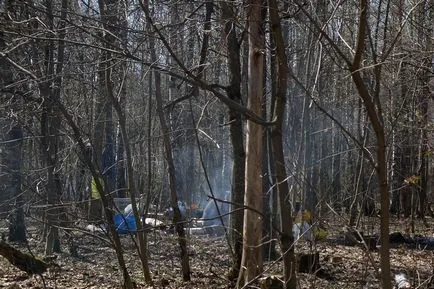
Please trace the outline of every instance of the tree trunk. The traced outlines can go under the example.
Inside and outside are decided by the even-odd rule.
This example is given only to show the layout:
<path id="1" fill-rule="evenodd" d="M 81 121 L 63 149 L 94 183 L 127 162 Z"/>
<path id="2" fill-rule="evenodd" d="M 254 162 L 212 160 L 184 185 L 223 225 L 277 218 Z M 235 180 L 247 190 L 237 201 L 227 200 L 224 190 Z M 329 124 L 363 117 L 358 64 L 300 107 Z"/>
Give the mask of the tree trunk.
<path id="1" fill-rule="evenodd" d="M 106 62 L 107 62 L 104 72 L 104 78 L 106 97 L 113 106 L 117 114 L 120 128 L 123 146 L 126 156 L 126 168 L 128 177 L 127 182 L 127 193 L 129 194 L 136 226 L 137 230 L 137 235 L 139 246 L 138 251 L 142 265 L 142 269 L 146 283 L 152 284 L 152 279 L 150 273 L 147 256 L 147 237 L 140 218 L 136 196 L 137 195 L 134 177 L 133 163 L 131 149 L 127 132 L 126 118 L 122 109 L 121 105 L 115 97 L 111 74 L 112 69 L 110 64 L 110 55 L 107 50 Z M 113 170 L 114 164 L 114 147 L 113 149 L 114 133 L 112 115 L 112 106 L 106 106 L 106 136 L 105 147 L 103 155 L 103 164 L 106 174 L 106 191 L 111 195 L 115 185 L 115 175 Z M 99 2 L 102 21 L 105 29 L 109 31 L 116 25 L 116 19 L 111 15 L 116 15 L 117 9 L 117 0 L 113 1 L 106 1 L 105 5 L 101 0 Z M 105 36 L 107 43 L 114 44 L 114 40 L 107 32 Z M 112 31 L 114 35 L 117 31 Z"/>
<path id="2" fill-rule="evenodd" d="M 277 186 L 280 215 L 281 237 L 280 237 L 284 266 L 284 274 L 285 288 L 296 289 L 296 278 L 295 271 L 296 263 L 293 244 L 294 238 L 292 234 L 292 221 L 289 190 L 285 165 L 283 146 L 283 139 L 282 126 L 285 113 L 288 76 L 287 58 L 277 4 L 275 0 L 268 0 L 271 25 L 271 30 L 273 39 L 276 46 L 277 66 L 276 77 L 275 100 L 273 118 L 276 122 L 272 129 L 272 146 L 275 178 L 274 182 Z"/>
<path id="3" fill-rule="evenodd" d="M 420 122 L 420 133 L 419 155 L 418 174 L 420 177 L 420 187 L 417 189 L 418 193 L 418 218 L 424 219 L 425 215 L 429 185 L 429 166 L 430 160 L 429 153 L 430 149 L 429 140 L 429 110 L 430 94 L 428 86 L 430 75 L 432 78 L 432 73 L 428 73 L 425 71 L 420 72 L 420 81 L 423 87 L 417 100 L 419 101 L 422 116 Z M 430 10 L 426 11 L 426 6 L 420 4 L 418 11 L 418 17 L 420 22 L 425 24 L 430 28 L 426 34 L 422 26 L 418 27 L 418 39 L 424 40 L 426 48 L 426 52 L 433 48 L 432 47 L 433 25 L 429 22 L 432 17 L 430 17 Z M 425 67 L 430 67 L 431 55 L 424 58 L 423 65 Z"/>
<path id="4" fill-rule="evenodd" d="M 376 136 L 376 171 L 378 176 L 380 197 L 380 207 L 381 211 L 380 228 L 380 240 L 381 248 L 380 252 L 381 282 L 383 289 L 391 289 L 390 252 L 389 229 L 389 201 L 390 201 L 387 175 L 386 142 L 386 136 L 382 119 L 381 109 L 379 106 L 379 89 L 374 96 L 370 94 L 362 77 L 361 72 L 361 66 L 362 56 L 365 46 L 365 41 L 368 22 L 368 13 L 369 5 L 367 0 L 360 0 L 360 6 L 359 29 L 357 37 L 357 42 L 356 51 L 352 65 L 350 67 L 351 74 L 359 95 L 363 100 L 369 118 Z M 376 66 L 376 82 L 380 82 L 381 70 L 381 66 Z"/>
<path id="5" fill-rule="evenodd" d="M 24 205 L 24 200 L 21 188 L 22 178 L 22 173 L 21 169 L 22 161 L 23 130 L 20 124 L 14 124 L 12 116 L 4 112 L 9 111 L 13 114 L 19 114 L 20 102 L 15 97 L 13 93 L 0 92 L 0 96 L 3 103 L 10 102 L 10 105 L 4 105 L 0 119 L 0 182 L 0 219 L 4 218 L 10 213 L 9 226 L 9 233 L 8 237 L 9 241 L 26 242 L 26 232 L 23 207 Z M 5 56 L 0 56 L 0 87 L 5 88 L 14 83 L 14 79 L 11 65 L 7 61 Z M 0 31 L 0 52 L 6 48 L 6 37 L 3 31 Z M 11 8 L 8 3 L 4 3 L 3 9 L 4 13 L 8 13 Z"/>
<path id="6" fill-rule="evenodd" d="M 119 120 L 119 124 L 124 147 L 126 155 L 126 163 L 127 175 L 128 175 L 126 191 L 130 197 L 132 208 L 133 213 L 137 230 L 137 235 L 139 242 L 139 246 L 138 250 L 139 255 L 142 265 L 142 269 L 144 276 L 145 280 L 148 284 L 152 284 L 152 280 L 149 268 L 148 260 L 147 243 L 147 236 L 142 223 L 138 208 L 139 205 L 136 197 L 137 195 L 134 177 L 133 162 L 130 144 L 126 126 L 126 118 L 119 103 L 116 100 L 112 94 L 110 97 L 114 106 Z"/>
<path id="7" fill-rule="evenodd" d="M 231 238 L 234 251 L 232 262 L 232 266 L 228 276 L 230 280 L 234 280 L 238 276 L 241 263 L 243 241 L 242 237 L 243 221 L 243 213 L 242 206 L 244 202 L 244 197 L 245 185 L 244 181 L 245 169 L 245 153 L 243 139 L 243 127 L 242 118 L 240 114 L 233 110 L 229 110 L 230 138 L 232 145 L 232 155 L 233 159 L 232 172 L 232 183 L 231 194 L 232 210 L 234 211 L 231 215 Z M 230 82 L 230 87 L 228 91 L 229 98 L 241 104 L 242 100 L 241 95 L 241 73 L 240 46 L 238 42 L 236 28 L 236 15 L 234 15 L 234 8 L 232 2 L 221 2 L 221 8 L 222 18 L 225 23 L 224 27 L 226 43 L 228 54 L 228 62 Z"/>
<path id="8" fill-rule="evenodd" d="M 430 53 L 432 54 L 427 57 L 428 63 L 431 58 L 431 64 L 430 71 L 426 73 L 426 97 L 428 98 L 427 103 L 427 118 L 431 120 L 431 124 L 434 117 L 434 59 L 434 53 Z M 429 195 L 427 195 L 427 199 L 429 199 L 432 203 L 433 197 L 431 194 L 434 192 L 434 163 L 432 160 L 427 163 L 426 182 L 426 190 Z M 434 47 L 433 43 L 434 37 L 434 30 L 432 25 L 429 25 L 429 28 L 426 34 L 426 51 L 434 51 Z M 434 0 L 429 0 L 430 6 L 431 7 L 426 13 L 426 21 L 429 22 L 434 15 Z M 428 146 L 432 148 L 434 144 L 433 143 L 434 136 L 432 131 L 427 133 L 427 138 Z M 428 157 L 428 154 L 425 155 Z"/>
<path id="9" fill-rule="evenodd" d="M 264 128 L 263 132 L 262 169 L 263 182 L 262 180 L 263 190 L 263 235 L 262 239 L 263 245 L 263 260 L 268 261 L 275 260 L 277 257 L 275 237 L 274 239 L 272 228 L 275 220 L 273 217 L 276 212 L 275 208 L 272 205 L 272 201 L 276 191 L 272 178 L 274 172 L 272 167 L 273 163 L 271 137 L 270 130 Z M 271 119 L 270 115 L 273 113 L 274 98 L 273 91 L 275 83 L 272 78 L 276 76 L 272 74 L 271 77 L 272 97 L 271 101 L 267 101 L 267 99 L 263 97 L 262 110 L 262 118 L 265 120 Z M 266 32 L 266 20 L 268 8 L 267 5 L 263 5 L 262 10 L 262 17 L 261 21 L 262 25 L 262 30 Z M 275 59 L 273 54 L 269 55 L 270 61 L 270 71 L 274 71 Z M 266 87 L 269 79 L 268 74 L 264 72 L 263 77 L 263 86 Z M 264 57 L 264 62 L 263 66 L 267 71 L 267 57 Z"/>
<path id="10" fill-rule="evenodd" d="M 108 100 L 103 92 L 105 84 L 103 82 L 105 78 L 104 73 L 105 68 L 103 55 L 100 60 L 98 65 L 98 69 L 97 78 L 99 82 L 99 88 L 94 101 L 94 118 L 92 143 L 92 158 L 98 169 L 101 173 L 103 171 L 102 166 L 102 159 L 101 161 L 103 143 L 104 137 L 104 122 L 105 124 L 104 114 L 105 108 L 108 104 Z M 91 221 L 96 222 L 100 222 L 102 217 L 102 210 L 101 206 L 100 197 L 98 194 L 95 194 L 94 181 L 92 177 L 91 183 L 87 185 L 91 188 L 89 191 L 89 209 L 88 216 Z"/>
<path id="11" fill-rule="evenodd" d="M 156 87 L 157 113 L 158 113 L 162 130 L 166 159 L 168 166 L 169 182 L 171 205 L 174 211 L 173 220 L 178 236 L 178 240 L 180 248 L 183 281 L 190 281 L 190 273 L 191 275 L 187 248 L 187 244 L 184 227 L 180 211 L 178 205 L 178 201 L 176 189 L 175 169 L 172 156 L 172 150 L 169 135 L 169 130 L 166 124 L 162 102 L 162 95 L 159 87 L 161 87 L 160 77 L 158 72 L 154 72 L 155 82 Z M 154 61 L 156 61 L 156 57 L 154 53 Z"/>
<path id="12" fill-rule="evenodd" d="M 184 226 L 178 204 L 178 200 L 176 188 L 176 181 L 171 142 L 168 128 L 164 113 L 161 86 L 161 80 L 160 73 L 154 70 L 155 88 L 157 111 L 163 136 L 163 142 L 165 154 L 165 158 L 168 166 L 169 184 L 171 206 L 173 209 L 173 223 L 175 224 L 175 228 L 178 235 L 178 241 L 180 248 L 180 253 L 182 272 L 183 281 L 189 281 L 191 273 L 187 248 L 187 241 Z M 155 64 L 157 61 L 157 56 L 155 50 L 155 44 L 152 37 L 150 40 L 151 59 Z M 148 4 L 146 1 L 142 7 L 148 21 L 151 17 L 149 10 Z"/>
<path id="13" fill-rule="evenodd" d="M 244 214 L 243 238 L 244 239 L 242 259 L 237 285 L 240 289 L 242 285 L 250 282 L 257 278 L 262 271 L 263 262 L 261 241 L 262 235 L 262 213 L 263 207 L 262 176 L 262 141 L 263 127 L 248 119 L 247 123 L 246 148 L 245 199 L 245 205 L 248 207 Z M 263 75 L 264 37 L 261 22 L 261 12 L 262 0 L 250 0 L 247 13 L 248 20 L 249 48 L 248 79 L 248 108 L 259 116 L 262 111 L 263 87 Z"/>
<path id="14" fill-rule="evenodd" d="M 15 204 L 10 207 L 14 208 L 9 218 L 9 231 L 8 240 L 11 242 L 26 242 L 26 232 L 24 216 L 24 199 L 21 187 L 21 167 L 22 157 L 23 135 L 22 129 L 18 124 L 10 129 L 5 140 L 4 152 L 2 148 L 1 164 L 6 169 L 1 172 L 6 175 L 8 179 L 5 183 L 8 187 L 5 191 L 6 195 L 10 196 L 10 200 L 15 200 Z"/>
<path id="15" fill-rule="evenodd" d="M 120 239 L 113 221 L 113 212 L 110 208 L 112 204 L 111 199 L 107 198 L 107 194 L 104 190 L 101 180 L 99 169 L 88 155 L 88 150 L 79 129 L 72 116 L 61 102 L 57 102 L 58 106 L 66 121 L 73 130 L 73 136 L 79 147 L 84 161 L 91 172 L 92 177 L 94 181 L 94 185 L 100 197 L 106 220 L 108 227 L 108 232 L 113 242 L 120 269 L 123 275 L 123 288 L 128 289 L 132 289 L 133 287 L 132 281 L 126 266 L 123 254 L 123 250 Z"/>
<path id="16" fill-rule="evenodd" d="M 108 49 L 102 52 L 100 79 L 102 98 L 104 101 L 104 108 L 100 115 L 104 116 L 102 121 L 104 129 L 102 140 L 101 151 L 97 158 L 101 158 L 100 165 L 101 163 L 100 171 L 104 178 L 105 191 L 109 193 L 111 197 L 116 183 L 114 145 L 115 137 L 113 119 L 112 95 L 114 95 L 113 79 L 113 64 L 111 52 Z M 104 29 L 105 29 L 103 46 L 108 48 L 118 44 L 114 35 L 118 35 L 117 27 L 118 23 L 117 15 L 118 11 L 118 0 L 98 0 L 101 20 Z"/>
<path id="17" fill-rule="evenodd" d="M 48 175 L 47 180 L 47 198 L 48 208 L 46 212 L 48 231 L 46 236 L 45 255 L 51 255 L 53 251 L 60 252 L 60 243 L 58 233 L 60 210 L 55 207 L 60 201 L 61 189 L 62 191 L 60 176 L 56 171 L 58 165 L 58 154 L 60 141 L 59 137 L 61 124 L 60 113 L 55 103 L 60 99 L 60 88 L 62 84 L 62 79 L 65 44 L 65 29 L 64 31 L 67 10 L 69 1 L 63 0 L 62 5 L 60 28 L 57 52 L 57 65 L 55 65 L 54 52 L 54 40 L 48 43 L 46 48 L 48 52 L 45 59 L 47 66 L 45 73 L 47 80 L 39 84 L 41 96 L 45 98 L 41 120 L 41 133 L 43 137 L 41 141 L 42 154 Z M 46 0 L 47 10 L 47 17 L 50 28 L 54 30 L 54 25 L 53 4 L 51 0 Z"/>
<path id="18" fill-rule="evenodd" d="M 117 197 L 122 198 L 126 198 L 126 175 L 125 156 L 125 151 L 123 142 L 121 129 L 119 128 L 118 130 L 116 143 L 117 147 L 116 152 L 116 187 Z M 121 74 L 120 79 L 121 85 L 118 102 L 120 107 L 124 113 L 126 109 L 126 104 L 127 88 L 128 62 L 124 61 L 121 65 Z M 126 16 L 128 8 L 124 2 L 124 11 L 120 10 L 119 15 L 121 26 L 120 38 L 122 42 L 122 47 L 127 47 L 128 41 L 128 22 Z"/>

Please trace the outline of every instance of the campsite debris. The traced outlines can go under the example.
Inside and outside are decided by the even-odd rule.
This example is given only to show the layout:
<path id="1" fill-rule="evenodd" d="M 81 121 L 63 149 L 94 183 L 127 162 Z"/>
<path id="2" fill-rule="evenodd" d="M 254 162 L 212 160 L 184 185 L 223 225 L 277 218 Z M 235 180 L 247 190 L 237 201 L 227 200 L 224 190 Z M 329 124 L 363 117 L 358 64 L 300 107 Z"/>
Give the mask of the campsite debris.
<path id="1" fill-rule="evenodd" d="M 404 273 L 399 273 L 394 276 L 394 279 L 396 284 L 395 288 L 398 289 L 411 289 L 411 287 L 410 283 L 407 279 Z"/>

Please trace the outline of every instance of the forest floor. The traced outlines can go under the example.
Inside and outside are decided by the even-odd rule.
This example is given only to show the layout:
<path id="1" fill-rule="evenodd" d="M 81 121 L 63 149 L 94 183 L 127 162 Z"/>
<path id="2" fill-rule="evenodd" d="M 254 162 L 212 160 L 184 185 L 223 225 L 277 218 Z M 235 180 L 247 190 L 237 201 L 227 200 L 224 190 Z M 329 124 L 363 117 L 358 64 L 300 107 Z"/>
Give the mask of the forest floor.
<path id="1" fill-rule="evenodd" d="M 118 269 L 115 252 L 102 234 L 96 237 L 90 233 L 72 231 L 79 257 L 71 257 L 65 244 L 64 253 L 58 254 L 54 260 L 55 266 L 41 276 L 30 276 L 14 267 L 4 258 L 0 256 L 0 288 L 89 288 L 120 288 L 121 275 Z M 189 251 L 191 266 L 191 282 L 182 282 L 177 241 L 175 235 L 156 230 L 148 235 L 149 249 L 150 255 L 149 260 L 155 288 L 232 288 L 226 277 L 231 264 L 229 251 L 224 237 L 191 236 L 189 240 Z M 304 242 L 298 242 L 296 252 L 318 251 L 320 255 L 321 274 L 316 275 L 303 273 L 297 273 L 299 288 L 381 288 L 375 268 L 379 268 L 379 251 L 366 251 L 361 245 L 345 246 L 336 241 L 343 235 L 342 223 L 337 217 L 331 218 L 325 223 L 328 234 L 326 239 L 318 242 L 313 248 Z M 431 288 L 430 279 L 434 271 L 433 251 L 422 247 L 409 248 L 404 245 L 393 246 L 390 252 L 393 272 L 404 271 L 413 288 Z M 138 288 L 152 288 L 145 285 L 134 243 L 129 235 L 123 235 L 122 239 L 128 268 Z M 12 244 L 24 252 L 31 250 L 32 254 L 39 255 L 43 254 L 43 243 L 39 241 L 38 230 L 30 228 L 28 232 L 29 246 Z M 428 228 L 420 221 L 416 221 L 416 234 L 433 237 L 434 219 L 427 218 Z M 264 263 L 265 275 L 280 275 L 282 263 L 277 260 Z M 362 226 L 365 230 L 365 234 L 377 234 L 372 228 L 378 228 L 379 218 L 365 218 Z M 391 232 L 396 231 L 404 232 L 408 225 L 407 220 L 391 220 Z"/>

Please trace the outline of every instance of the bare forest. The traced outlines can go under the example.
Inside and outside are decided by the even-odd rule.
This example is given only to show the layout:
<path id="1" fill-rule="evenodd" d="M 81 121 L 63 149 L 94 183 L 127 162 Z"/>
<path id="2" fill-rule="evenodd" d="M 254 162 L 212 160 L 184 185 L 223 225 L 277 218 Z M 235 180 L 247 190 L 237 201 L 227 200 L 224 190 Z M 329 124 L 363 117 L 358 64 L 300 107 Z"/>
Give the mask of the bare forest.
<path id="1" fill-rule="evenodd" d="M 399 289 L 434 288 L 434 0 L 284 0 L 208 1 L 162 0 L 0 0 L 0 288 L 260 288 L 264 289 L 341 288 L 368 288 Z"/>

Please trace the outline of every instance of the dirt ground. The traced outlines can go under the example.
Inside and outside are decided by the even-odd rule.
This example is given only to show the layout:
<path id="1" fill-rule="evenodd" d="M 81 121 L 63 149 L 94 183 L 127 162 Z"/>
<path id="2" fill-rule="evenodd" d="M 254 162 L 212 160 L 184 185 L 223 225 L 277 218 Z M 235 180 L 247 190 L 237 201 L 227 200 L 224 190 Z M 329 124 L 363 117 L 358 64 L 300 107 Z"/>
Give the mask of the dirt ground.
<path id="1" fill-rule="evenodd" d="M 78 257 L 71 257 L 65 244 L 63 248 L 64 253 L 56 255 L 51 269 L 42 276 L 30 276 L 14 267 L 4 258 L 0 256 L 0 288 L 80 288 L 120 288 L 121 276 L 119 272 L 114 251 L 102 233 L 95 234 L 83 231 L 72 231 L 72 236 L 77 247 Z M 153 231 L 148 235 L 150 268 L 156 288 L 232 288 L 226 276 L 230 266 L 230 253 L 224 237 L 197 236 L 189 236 L 189 251 L 192 273 L 190 282 L 182 282 L 178 247 L 175 235 L 160 231 Z M 318 251 L 320 255 L 321 274 L 316 275 L 301 273 L 297 275 L 300 288 L 380 288 L 378 271 L 374 268 L 379 268 L 379 251 L 367 252 L 361 245 L 345 246 L 338 241 L 342 235 L 342 223 L 336 218 L 331 217 L 324 223 L 328 233 L 327 239 L 319 241 L 314 246 L 302 241 L 297 244 L 296 252 Z M 393 273 L 404 272 L 414 288 L 434 288 L 430 283 L 434 270 L 433 251 L 419 246 L 412 248 L 402 245 L 395 245 L 390 252 Z M 151 288 L 144 283 L 134 243 L 129 235 L 122 235 L 122 241 L 129 270 L 138 288 Z M 30 251 L 36 255 L 42 255 L 43 249 L 37 229 L 28 229 L 29 246 L 12 244 L 24 252 Z M 434 220 L 427 218 L 428 228 L 419 221 L 415 222 L 416 235 L 433 236 Z M 280 261 L 271 261 L 264 264 L 265 275 L 280 275 L 282 266 Z M 369 218 L 362 223 L 365 234 L 376 234 L 378 218 Z M 408 226 L 408 220 L 392 220 L 391 230 L 404 232 Z"/>

